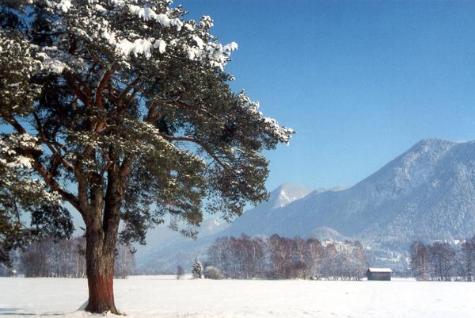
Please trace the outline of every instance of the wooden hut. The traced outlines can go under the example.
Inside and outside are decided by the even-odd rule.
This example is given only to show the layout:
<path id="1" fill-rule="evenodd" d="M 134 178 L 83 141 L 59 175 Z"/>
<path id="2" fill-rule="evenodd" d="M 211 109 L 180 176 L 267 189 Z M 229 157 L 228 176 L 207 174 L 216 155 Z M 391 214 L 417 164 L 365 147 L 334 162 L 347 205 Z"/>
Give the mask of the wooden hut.
<path id="1" fill-rule="evenodd" d="M 370 280 L 389 281 L 391 280 L 392 270 L 389 268 L 368 268 L 367 273 L 366 271 L 367 279 Z"/>

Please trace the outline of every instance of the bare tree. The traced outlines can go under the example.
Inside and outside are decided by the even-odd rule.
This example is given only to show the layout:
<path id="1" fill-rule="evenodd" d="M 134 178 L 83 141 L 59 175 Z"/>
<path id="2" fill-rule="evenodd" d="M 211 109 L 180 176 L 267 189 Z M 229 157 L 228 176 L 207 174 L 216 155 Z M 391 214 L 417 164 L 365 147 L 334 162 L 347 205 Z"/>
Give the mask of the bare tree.
<path id="1" fill-rule="evenodd" d="M 451 280 L 452 274 L 451 272 L 454 267 L 455 263 L 454 264 L 455 256 L 455 251 L 450 244 L 446 243 L 436 242 L 429 247 L 430 261 L 431 262 L 432 278 L 438 280 L 442 281 L 446 281 Z"/>
<path id="2" fill-rule="evenodd" d="M 290 278 L 290 271 L 289 260 L 291 257 L 291 244 L 290 239 L 285 238 L 275 234 L 268 239 L 269 254 L 270 268 L 270 276 L 273 278 Z"/>
<path id="3" fill-rule="evenodd" d="M 114 276 L 117 278 L 126 278 L 132 273 L 135 266 L 135 259 L 134 255 L 135 251 L 129 244 L 123 245 L 125 244 L 119 244 L 116 249 Z"/>
<path id="4" fill-rule="evenodd" d="M 468 281 L 473 281 L 475 272 L 474 273 L 475 259 L 475 236 L 470 239 L 466 240 L 462 245 L 461 252 L 462 250 L 461 264 L 462 262 L 462 276 L 463 274 L 465 280 Z"/>
<path id="5" fill-rule="evenodd" d="M 316 239 L 311 238 L 306 241 L 306 248 L 304 252 L 304 260 L 306 264 L 307 272 L 307 276 L 318 279 L 321 275 L 321 264 L 323 256 L 324 251 L 320 241 Z"/>
<path id="6" fill-rule="evenodd" d="M 182 279 L 185 273 L 183 268 L 180 264 L 179 266 L 178 264 L 176 272 L 176 276 L 177 280 L 178 280 Z"/>
<path id="7" fill-rule="evenodd" d="M 410 266 L 413 273 L 417 280 L 430 280 L 430 260 L 429 251 L 427 247 L 421 241 L 416 241 L 411 244 L 410 251 Z"/>

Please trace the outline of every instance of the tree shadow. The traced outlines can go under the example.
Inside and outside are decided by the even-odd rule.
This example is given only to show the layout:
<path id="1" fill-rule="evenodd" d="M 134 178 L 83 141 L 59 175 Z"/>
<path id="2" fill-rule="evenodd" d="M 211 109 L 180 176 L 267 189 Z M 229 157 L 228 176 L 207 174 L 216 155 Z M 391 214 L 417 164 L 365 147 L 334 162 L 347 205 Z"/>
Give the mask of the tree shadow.
<path id="1" fill-rule="evenodd" d="M 33 313 L 29 313 L 24 311 L 23 309 L 14 307 L 0 307 L 0 316 L 30 316 L 34 315 Z"/>
<path id="2" fill-rule="evenodd" d="M 60 316 L 65 314 L 63 313 L 40 313 L 42 314 L 37 313 L 29 312 L 21 308 L 11 307 L 0 307 L 0 317 L 14 316 L 18 317 L 19 316 L 47 316 Z"/>

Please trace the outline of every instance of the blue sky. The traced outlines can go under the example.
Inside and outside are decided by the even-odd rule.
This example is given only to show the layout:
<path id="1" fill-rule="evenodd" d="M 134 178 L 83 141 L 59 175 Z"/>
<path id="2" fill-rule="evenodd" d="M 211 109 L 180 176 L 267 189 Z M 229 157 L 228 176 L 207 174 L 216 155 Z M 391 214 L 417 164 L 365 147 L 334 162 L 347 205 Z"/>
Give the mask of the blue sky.
<path id="1" fill-rule="evenodd" d="M 214 32 L 222 42 L 236 41 L 240 45 L 227 69 L 237 77 L 233 85 L 236 89 L 244 88 L 249 95 L 260 102 L 266 114 L 295 129 L 297 133 L 289 146 L 282 146 L 267 155 L 271 162 L 271 173 L 267 185 L 271 189 L 286 181 L 313 187 L 350 186 L 367 176 L 423 138 L 438 138 L 460 141 L 475 139 L 475 1 L 330 1 L 224 0 L 177 0 L 174 4 L 183 4 L 190 12 L 189 16 L 195 18 L 205 14 L 212 16 L 215 22 Z"/>

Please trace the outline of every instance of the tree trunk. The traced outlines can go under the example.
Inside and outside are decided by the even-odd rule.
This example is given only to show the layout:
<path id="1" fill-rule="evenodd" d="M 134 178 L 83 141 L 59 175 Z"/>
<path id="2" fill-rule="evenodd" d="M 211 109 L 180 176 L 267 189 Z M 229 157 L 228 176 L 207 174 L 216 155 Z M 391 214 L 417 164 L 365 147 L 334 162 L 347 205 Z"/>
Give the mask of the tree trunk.
<path id="1" fill-rule="evenodd" d="M 93 313 L 103 313 L 110 312 L 114 314 L 119 314 L 114 302 L 113 282 L 116 247 L 120 217 L 120 209 L 123 197 L 123 191 L 124 177 L 120 176 L 117 165 L 112 165 L 109 169 L 107 187 L 105 198 L 103 194 L 102 186 L 95 186 L 91 188 L 93 205 L 86 215 L 88 215 L 85 220 L 86 226 L 86 268 L 88 280 L 89 296 L 88 304 L 84 310 Z"/>
<path id="2" fill-rule="evenodd" d="M 110 312 L 115 314 L 119 314 L 114 301 L 113 283 L 114 271 L 114 260 L 115 256 L 114 249 L 109 249 L 105 247 L 109 244 L 104 244 L 104 236 L 99 233 L 93 233 L 89 232 L 87 236 L 86 253 L 86 264 L 89 293 L 89 298 L 87 306 L 85 310 L 92 313 L 101 313 Z"/>

